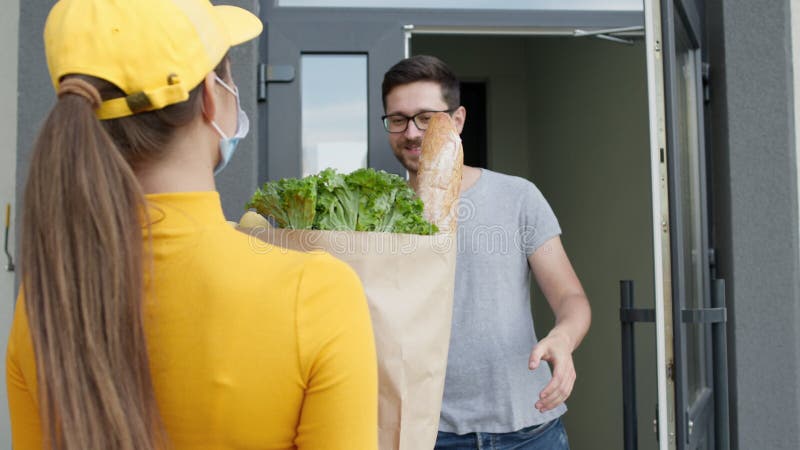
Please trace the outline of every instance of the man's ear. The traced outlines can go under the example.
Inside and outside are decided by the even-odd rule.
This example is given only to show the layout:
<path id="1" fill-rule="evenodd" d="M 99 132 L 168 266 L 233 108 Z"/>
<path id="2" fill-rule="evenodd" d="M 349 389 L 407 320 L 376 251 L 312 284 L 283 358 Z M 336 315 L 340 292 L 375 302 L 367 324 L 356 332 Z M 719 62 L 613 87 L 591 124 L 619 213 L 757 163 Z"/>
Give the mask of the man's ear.
<path id="1" fill-rule="evenodd" d="M 216 104 L 217 100 L 214 88 L 216 85 L 215 73 L 211 72 L 204 79 L 202 84 L 203 86 L 201 108 L 203 117 L 205 121 L 210 122 L 214 120 L 216 112 Z"/>
<path id="2" fill-rule="evenodd" d="M 463 106 L 459 106 L 453 113 L 453 119 L 455 123 L 458 132 L 460 135 L 463 129 L 466 117 L 466 110 Z"/>

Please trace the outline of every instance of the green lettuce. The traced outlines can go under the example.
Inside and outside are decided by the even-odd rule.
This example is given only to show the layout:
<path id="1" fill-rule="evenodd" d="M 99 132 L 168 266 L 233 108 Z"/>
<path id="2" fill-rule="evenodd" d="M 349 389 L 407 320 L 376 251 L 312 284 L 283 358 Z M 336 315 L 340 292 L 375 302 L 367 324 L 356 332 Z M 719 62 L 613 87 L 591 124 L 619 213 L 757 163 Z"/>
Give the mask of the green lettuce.
<path id="1" fill-rule="evenodd" d="M 282 228 L 299 229 L 312 229 L 316 215 L 317 187 L 316 179 L 311 178 L 302 179 L 283 179 L 279 181 L 266 183 L 262 188 L 256 191 L 245 207 L 254 209 L 263 216 L 272 219 L 276 225 Z"/>
<path id="2" fill-rule="evenodd" d="M 318 174 L 299 179 L 285 179 L 269 182 L 256 191 L 246 207 L 270 219 L 279 227 L 297 229 L 373 231 L 427 235 L 437 233 L 439 228 L 423 219 L 423 204 L 402 177 L 373 169 L 360 169 L 348 174 L 341 174 L 332 169 L 326 169 Z"/>
<path id="3" fill-rule="evenodd" d="M 359 207 L 359 193 L 349 188 L 344 175 L 336 173 L 334 169 L 326 169 L 318 174 L 316 179 L 318 193 L 316 209 L 317 213 L 314 225 L 314 229 L 327 230 L 352 230 L 356 229 Z"/>

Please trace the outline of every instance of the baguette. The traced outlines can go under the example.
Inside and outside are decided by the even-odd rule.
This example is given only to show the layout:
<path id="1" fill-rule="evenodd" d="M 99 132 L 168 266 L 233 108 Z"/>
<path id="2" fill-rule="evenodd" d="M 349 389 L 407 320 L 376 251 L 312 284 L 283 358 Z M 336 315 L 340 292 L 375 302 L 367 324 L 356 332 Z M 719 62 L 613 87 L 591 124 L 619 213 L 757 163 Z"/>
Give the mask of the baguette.
<path id="1" fill-rule="evenodd" d="M 452 119 L 447 113 L 437 113 L 431 119 L 424 135 L 417 174 L 418 194 L 424 205 L 424 218 L 437 226 L 441 233 L 455 233 L 457 224 L 457 206 L 462 178 L 463 150 L 460 137 Z"/>

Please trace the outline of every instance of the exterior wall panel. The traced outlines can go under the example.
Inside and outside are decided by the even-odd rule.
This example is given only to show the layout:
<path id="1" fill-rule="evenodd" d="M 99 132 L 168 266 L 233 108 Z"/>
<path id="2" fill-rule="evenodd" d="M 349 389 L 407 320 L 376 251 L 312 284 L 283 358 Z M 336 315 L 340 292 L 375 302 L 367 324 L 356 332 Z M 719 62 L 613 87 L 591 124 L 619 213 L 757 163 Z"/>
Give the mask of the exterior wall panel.
<path id="1" fill-rule="evenodd" d="M 742 0 L 708 0 L 708 7 L 712 87 L 711 119 L 714 159 L 714 206 L 719 276 L 727 280 L 732 439 L 735 448 L 800 449 L 800 377 L 798 373 L 798 346 L 800 342 L 798 270 L 798 219 L 797 164 L 793 92 L 791 39 L 789 1 L 757 2 Z"/>
<path id="2" fill-rule="evenodd" d="M 8 0 L 4 8 L 5 14 L 0 15 L 0 61 L 4 61 L 0 66 L 0 141 L 4 143 L 0 153 L 0 221 L 5 225 L 6 204 L 12 204 L 12 221 L 17 212 L 15 194 L 17 190 L 16 177 L 17 95 L 17 66 L 19 19 L 19 0 Z M 15 272 L 6 272 L 6 256 L 0 252 L 0 355 L 4 355 L 13 311 L 16 291 L 14 282 Z M 0 449 L 10 448 L 10 427 L 8 413 L 6 388 L 0 388 Z M 5 358 L 0 357 L 0 372 L 4 380 L 5 368 Z M 14 235 L 12 234 L 9 242 L 12 255 L 14 254 Z"/>

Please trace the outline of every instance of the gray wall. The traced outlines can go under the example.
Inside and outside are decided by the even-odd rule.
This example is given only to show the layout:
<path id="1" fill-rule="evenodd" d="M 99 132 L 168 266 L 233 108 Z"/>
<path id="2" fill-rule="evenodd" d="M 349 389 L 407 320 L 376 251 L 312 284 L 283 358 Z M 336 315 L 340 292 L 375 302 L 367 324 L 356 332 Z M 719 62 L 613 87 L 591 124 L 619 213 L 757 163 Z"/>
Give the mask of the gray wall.
<path id="1" fill-rule="evenodd" d="M 800 91 L 800 58 L 796 59 L 792 57 L 793 71 L 793 75 L 794 109 L 793 107 L 794 116 L 795 154 L 797 158 L 797 179 L 800 180 L 800 131 L 800 99 L 800 95 L 796 94 Z M 800 54 L 800 0 L 791 0 L 791 18 L 792 38 L 791 43 L 792 55 Z M 798 316 L 795 321 L 800 322 L 800 308 L 796 308 Z M 798 204 L 800 207 L 800 195 L 798 195 Z M 800 223 L 797 223 L 798 228 L 800 231 Z M 798 185 L 798 190 L 800 193 L 800 185 Z"/>
<path id="2" fill-rule="evenodd" d="M 792 64 L 794 77 L 792 87 L 794 106 L 793 110 L 794 118 L 794 127 L 793 132 L 795 140 L 794 139 L 795 169 L 795 184 L 798 208 L 798 213 L 800 216 L 800 0 L 791 0 L 791 30 L 792 28 L 791 51 L 788 56 Z M 795 314 L 794 321 L 795 324 L 800 324 L 800 296 L 795 292 L 794 302 L 795 304 L 794 310 Z M 800 345 L 795 347 L 795 368 L 794 372 L 796 379 L 800 377 Z M 800 235 L 800 218 L 796 217 L 795 226 L 795 230 Z M 800 400 L 795 405 L 800 410 Z M 796 398 L 800 397 L 796 392 Z M 796 241 L 794 245 L 799 245 Z M 794 425 L 798 425 L 796 420 Z"/>
<path id="3" fill-rule="evenodd" d="M 707 7 L 712 85 L 711 121 L 714 156 L 715 231 L 718 239 L 719 275 L 728 280 L 730 366 L 733 437 L 735 449 L 800 449 L 800 287 L 798 283 L 798 198 L 792 55 L 789 0 L 754 2 L 747 0 L 708 0 Z"/>
<path id="4" fill-rule="evenodd" d="M 17 67 L 19 16 L 19 0 L 6 0 L 4 14 L 0 15 L 0 61 L 4 61 L 0 66 L 0 141 L 5 143 L 0 151 L 0 220 L 4 226 L 6 203 L 12 204 L 12 218 L 16 211 L 16 179 L 15 172 L 16 166 L 17 104 Z M 0 254 L 0 354 L 4 354 L 13 311 L 15 291 L 14 280 L 14 273 L 5 271 L 7 261 L 4 254 Z M 0 388 L 0 449 L 10 449 L 10 427 L 8 415 L 6 388 Z M 4 380 L 5 368 L 5 358 L 0 356 L 0 372 Z M 12 233 L 9 243 L 13 254 L 14 241 Z"/>
<path id="5" fill-rule="evenodd" d="M 651 216 L 645 62 L 642 45 L 629 47 L 600 41 L 565 38 L 414 36 L 412 53 L 429 53 L 442 57 L 463 79 L 487 81 L 489 168 L 533 179 L 551 203 L 563 227 L 563 242 L 592 302 L 594 319 L 590 333 L 574 356 L 579 378 L 565 418 L 572 449 L 622 448 L 622 411 L 619 306 L 619 279 L 631 279 L 636 282 L 637 308 L 653 307 Z M 657 449 L 652 424 L 656 400 L 655 339 L 653 324 L 642 324 L 637 331 L 637 370 L 640 449 Z M 552 313 L 538 290 L 533 302 L 537 333 L 542 337 L 553 325 Z"/>
<path id="6" fill-rule="evenodd" d="M 235 155 L 228 166 L 216 179 L 217 189 L 220 193 L 223 208 L 225 215 L 228 220 L 238 221 L 244 210 L 244 206 L 258 185 L 258 169 L 259 165 L 258 154 L 259 133 L 256 97 L 256 70 L 259 59 L 257 39 L 233 48 L 230 52 L 232 64 L 232 72 L 239 90 L 242 106 L 249 116 L 250 122 L 250 130 L 247 138 L 239 144 Z M 231 4 L 245 8 L 258 15 L 259 11 L 259 0 L 233 0 L 231 1 L 214 1 L 215 4 Z"/>

